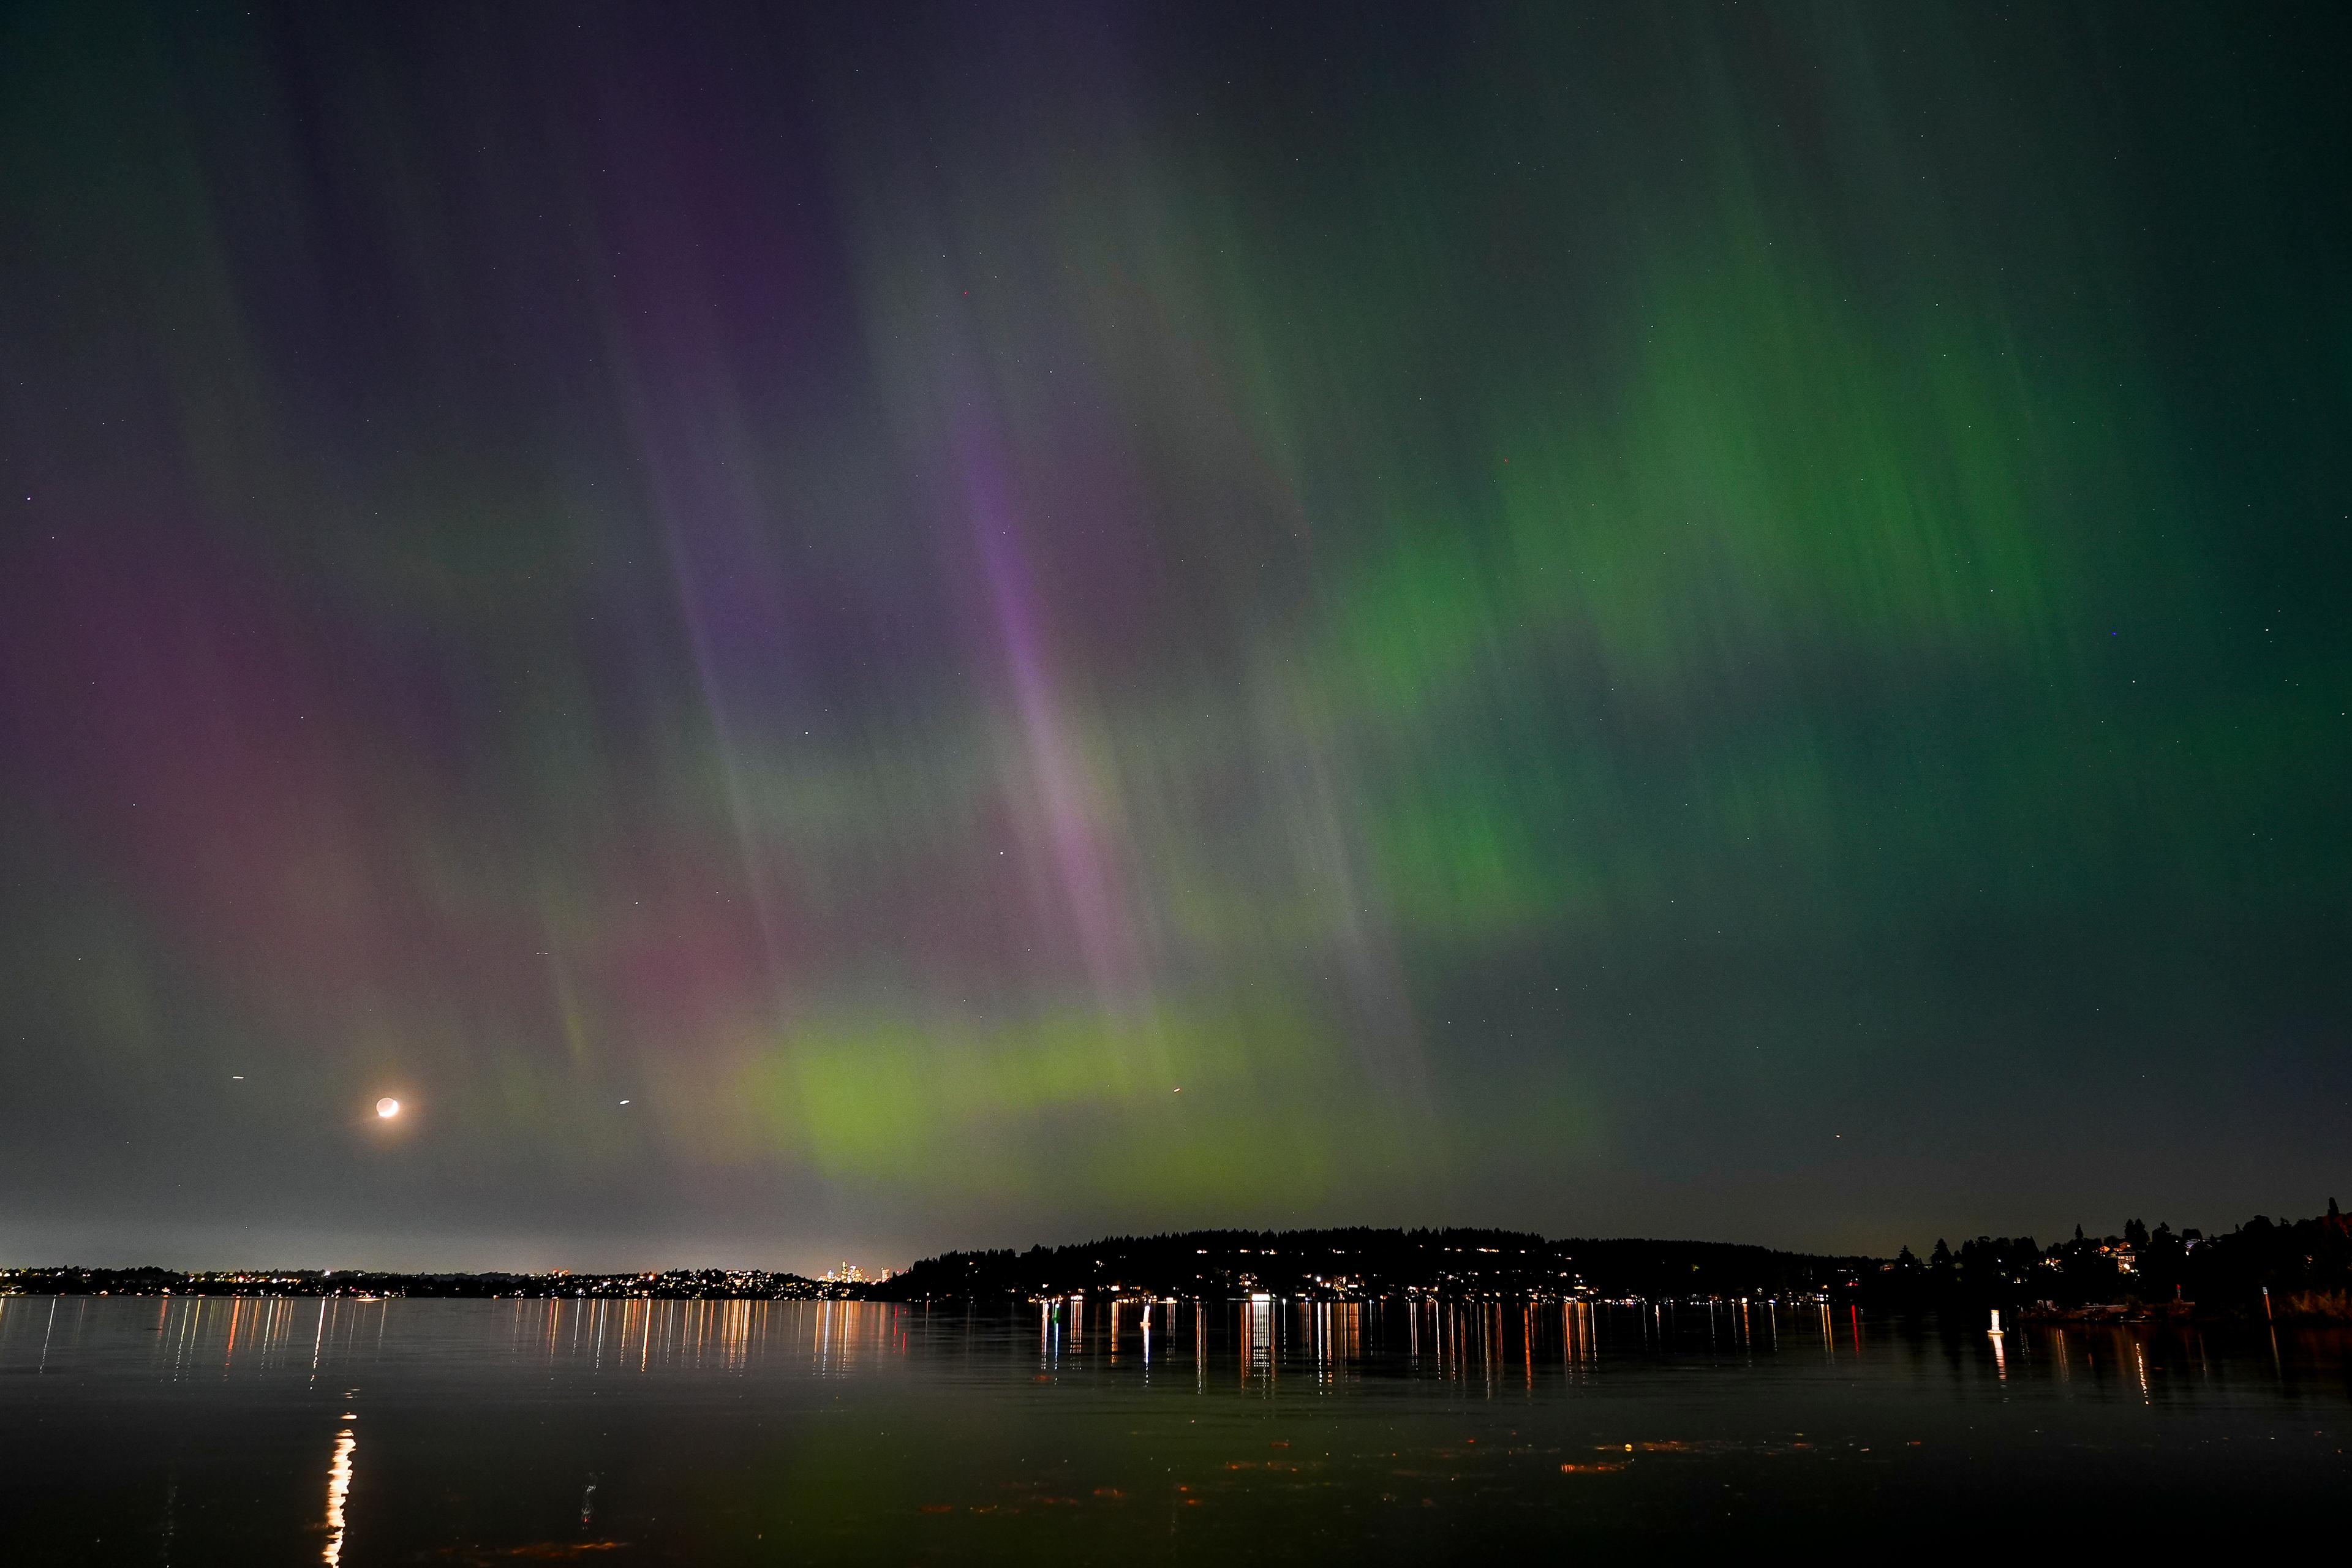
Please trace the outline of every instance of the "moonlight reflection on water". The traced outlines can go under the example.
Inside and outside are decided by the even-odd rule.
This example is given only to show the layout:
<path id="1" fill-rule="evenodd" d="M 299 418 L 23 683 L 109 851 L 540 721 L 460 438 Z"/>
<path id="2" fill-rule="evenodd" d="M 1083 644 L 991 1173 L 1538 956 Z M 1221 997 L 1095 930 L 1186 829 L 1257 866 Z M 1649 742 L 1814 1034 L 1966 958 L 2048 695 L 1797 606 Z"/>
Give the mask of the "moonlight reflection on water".
<path id="1" fill-rule="evenodd" d="M 346 1526 L 345 1504 L 352 1476 L 352 1456 L 356 1446 L 354 1434 L 349 1426 L 338 1431 L 329 1470 L 325 1521 L 326 1539 L 322 1550 L 322 1561 L 331 1568 L 341 1563 Z"/>

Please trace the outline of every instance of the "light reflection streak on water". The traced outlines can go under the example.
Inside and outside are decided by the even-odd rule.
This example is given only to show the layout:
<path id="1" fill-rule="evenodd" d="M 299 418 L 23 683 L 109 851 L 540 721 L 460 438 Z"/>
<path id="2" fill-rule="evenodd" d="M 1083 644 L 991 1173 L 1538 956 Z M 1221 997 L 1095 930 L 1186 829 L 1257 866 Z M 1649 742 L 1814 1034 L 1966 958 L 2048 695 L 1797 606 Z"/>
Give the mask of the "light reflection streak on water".
<path id="1" fill-rule="evenodd" d="M 353 1474 L 352 1457 L 356 1445 L 352 1429 L 347 1426 L 338 1432 L 328 1476 L 325 1522 L 326 1537 L 322 1550 L 322 1562 L 331 1568 L 340 1563 L 346 1529 L 345 1504 Z"/>
<path id="2" fill-rule="evenodd" d="M 1500 1374 L 1503 1331 L 1500 1302 L 1495 1302 L 1483 1309 L 1480 1313 L 1484 1354 L 1481 1370 L 1487 1396 L 1492 1397 Z"/>
<path id="3" fill-rule="evenodd" d="M 1268 1394 L 1284 1373 L 1307 1373 L 1318 1393 L 1360 1381 L 1377 1361 L 1487 1396 L 1530 1394 L 1554 1377 L 1572 1384 L 1635 1356 L 1753 1364 L 1774 1354 L 1776 1310 L 1769 1299 L 1723 1300 L 1710 1330 L 1694 1300 L 1675 1309 L 1521 1300 L 1462 1301 L 1405 1297 L 1381 1303 L 1283 1299 L 1195 1302 L 1188 1319 L 1153 1300 L 1103 1298 L 1088 1325 L 1082 1297 L 1034 1303 L 1036 1372 L 1060 1376 L 1108 1371 L 1160 1373 L 1185 1332 L 1192 1333 L 1196 1390 L 1213 1388 L 1207 1363 L 1221 1361 L 1243 1388 Z M 677 1369 L 733 1376 L 759 1375 L 788 1325 L 814 1375 L 854 1378 L 941 1342 L 924 1325 L 938 1315 L 874 1302 L 562 1300 L 446 1308 L 481 1312 L 494 1353 L 596 1378 Z M 137 1332 L 132 1353 L 159 1383 L 284 1380 L 297 1387 L 384 1360 L 404 1363 L 441 1304 L 188 1297 L 124 1304 L 125 1316 L 108 1316 L 104 1301 L 64 1312 L 67 1300 L 0 1302 L 26 1371 L 75 1364 L 89 1340 Z M 2133 1329 L 2009 1323 L 1996 1339 L 1976 1320 L 1963 1372 L 1993 1383 L 2156 1405 L 2220 1374 L 2200 1340 L 2141 1339 Z M 1818 1314 L 1822 1353 L 1846 1373 L 1875 1367 L 1905 1335 L 1899 1324 L 1850 1311 L 1846 1333 L 1837 1332 L 1832 1310 L 1807 1301 L 1791 1309 Z M 2275 1377 L 2264 1324 L 2247 1340 L 2263 1370 Z M 1019 1319 L 1006 1350 L 1024 1357 L 1028 1320 Z M 391 1348 L 373 1353 L 362 1308 L 373 1309 L 375 1338 Z M 297 1343 L 304 1315 L 310 1317 L 310 1356 Z M 2036 1346 L 2053 1352 L 2033 1367 Z"/>
<path id="4" fill-rule="evenodd" d="M 859 1314 L 857 1304 L 827 1300 L 818 1307 L 818 1370 L 821 1375 L 846 1375 L 859 1369 L 862 1358 L 865 1319 Z"/>
<path id="5" fill-rule="evenodd" d="M 726 1347 L 728 1367 L 739 1370 L 748 1364 L 753 1340 L 755 1323 L 763 1322 L 766 1305 L 743 1300 L 728 1301 L 724 1306 L 722 1341 Z"/>
<path id="6" fill-rule="evenodd" d="M 1254 1380 L 1262 1381 L 1270 1393 L 1277 1364 L 1274 1345 L 1277 1324 L 1270 1297 L 1258 1296 L 1248 1301 L 1244 1317 L 1244 1353 L 1240 1360 L 1240 1376 L 1244 1386 Z"/>

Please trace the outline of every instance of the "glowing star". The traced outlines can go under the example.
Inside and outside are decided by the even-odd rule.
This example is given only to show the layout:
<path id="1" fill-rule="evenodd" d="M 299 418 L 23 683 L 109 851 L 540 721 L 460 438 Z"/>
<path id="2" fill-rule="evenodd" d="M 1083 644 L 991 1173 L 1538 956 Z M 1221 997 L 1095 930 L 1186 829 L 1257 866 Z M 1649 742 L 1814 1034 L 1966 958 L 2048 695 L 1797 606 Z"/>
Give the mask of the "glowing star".
<path id="1" fill-rule="evenodd" d="M 375 1105 L 375 1111 L 380 1118 L 388 1120 L 397 1116 L 401 1109 L 400 1102 L 395 1099 L 387 1097 L 379 1100 Z"/>

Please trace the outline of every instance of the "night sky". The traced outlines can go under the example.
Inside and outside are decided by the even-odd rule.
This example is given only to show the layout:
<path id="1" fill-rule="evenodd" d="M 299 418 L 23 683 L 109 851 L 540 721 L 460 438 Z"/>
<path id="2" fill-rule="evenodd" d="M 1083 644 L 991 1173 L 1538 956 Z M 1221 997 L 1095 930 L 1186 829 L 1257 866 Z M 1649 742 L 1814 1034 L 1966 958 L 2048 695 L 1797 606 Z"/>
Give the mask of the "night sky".
<path id="1" fill-rule="evenodd" d="M 884 6 L 110 5 L 14 5 L 0 34 L 0 1263 L 800 1266 L 1206 1224 L 1463 1223 L 1885 1249 L 1969 1235 L 2313 1213 L 2352 1179 L 2352 127 L 2347 10 L 2329 5 Z"/>

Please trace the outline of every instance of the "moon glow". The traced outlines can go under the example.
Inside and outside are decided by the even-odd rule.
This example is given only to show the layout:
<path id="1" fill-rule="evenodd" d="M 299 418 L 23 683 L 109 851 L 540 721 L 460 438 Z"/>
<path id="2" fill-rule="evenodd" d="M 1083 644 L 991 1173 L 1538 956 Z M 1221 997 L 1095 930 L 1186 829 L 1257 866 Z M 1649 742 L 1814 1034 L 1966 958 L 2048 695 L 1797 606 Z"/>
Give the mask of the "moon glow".
<path id="1" fill-rule="evenodd" d="M 375 1105 L 375 1112 L 381 1118 L 388 1120 L 397 1116 L 401 1109 L 400 1102 L 395 1099 L 387 1097 L 379 1100 Z"/>

